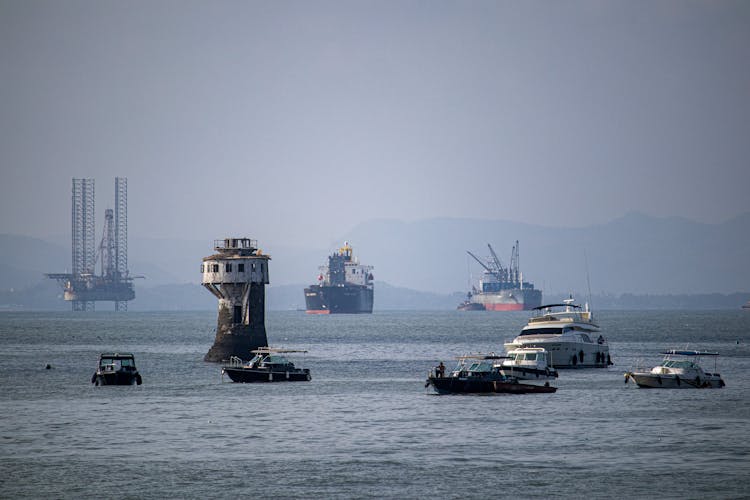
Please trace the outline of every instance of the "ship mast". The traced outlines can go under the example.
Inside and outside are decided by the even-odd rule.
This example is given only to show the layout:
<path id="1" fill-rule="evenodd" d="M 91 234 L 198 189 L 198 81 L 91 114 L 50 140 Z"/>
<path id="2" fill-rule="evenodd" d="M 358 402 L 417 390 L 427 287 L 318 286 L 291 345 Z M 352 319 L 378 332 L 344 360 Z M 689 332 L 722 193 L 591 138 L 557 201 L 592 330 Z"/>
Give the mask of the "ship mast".
<path id="1" fill-rule="evenodd" d="M 488 272 L 492 274 L 497 274 L 496 272 L 492 270 L 476 256 L 471 252 L 467 250 L 468 255 L 469 255 L 473 258 Z"/>
<path id="2" fill-rule="evenodd" d="M 517 239 L 512 249 L 510 265 L 510 280 L 515 283 L 520 283 L 519 260 L 519 242 Z"/>

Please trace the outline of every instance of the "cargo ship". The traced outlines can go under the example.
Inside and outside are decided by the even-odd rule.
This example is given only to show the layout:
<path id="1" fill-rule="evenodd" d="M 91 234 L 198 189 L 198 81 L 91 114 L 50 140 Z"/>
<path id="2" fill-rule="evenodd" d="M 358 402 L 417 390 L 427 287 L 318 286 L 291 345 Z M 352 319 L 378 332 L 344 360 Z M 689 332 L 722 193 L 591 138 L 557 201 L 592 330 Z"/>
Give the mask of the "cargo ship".
<path id="1" fill-rule="evenodd" d="M 466 252 L 481 265 L 484 271 L 479 283 L 479 289 L 473 288 L 469 302 L 489 311 L 501 311 L 530 310 L 541 305 L 542 297 L 542 292 L 534 287 L 532 283 L 523 280 L 523 276 L 519 269 L 519 244 L 517 240 L 511 252 L 510 266 L 506 267 L 502 265 L 492 246 L 488 244 L 491 257 L 483 261 L 470 252 Z M 469 310 L 466 303 L 461 303 L 457 309 L 461 310 Z"/>
<path id="2" fill-rule="evenodd" d="M 362 265 L 353 255 L 353 249 L 346 241 L 343 247 L 328 257 L 328 265 L 320 267 L 318 282 L 304 289 L 307 314 L 364 313 L 372 313 L 374 297 L 372 266 Z"/>

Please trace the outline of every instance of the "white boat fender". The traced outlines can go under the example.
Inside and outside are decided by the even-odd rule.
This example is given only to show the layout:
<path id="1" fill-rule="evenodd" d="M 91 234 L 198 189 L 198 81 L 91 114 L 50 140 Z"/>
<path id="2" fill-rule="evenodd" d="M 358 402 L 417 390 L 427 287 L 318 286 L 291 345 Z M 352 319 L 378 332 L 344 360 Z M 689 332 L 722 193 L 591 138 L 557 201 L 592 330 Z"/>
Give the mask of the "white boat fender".
<path id="1" fill-rule="evenodd" d="M 271 373 L 269 373 L 268 378 L 269 381 L 273 381 L 273 374 Z"/>

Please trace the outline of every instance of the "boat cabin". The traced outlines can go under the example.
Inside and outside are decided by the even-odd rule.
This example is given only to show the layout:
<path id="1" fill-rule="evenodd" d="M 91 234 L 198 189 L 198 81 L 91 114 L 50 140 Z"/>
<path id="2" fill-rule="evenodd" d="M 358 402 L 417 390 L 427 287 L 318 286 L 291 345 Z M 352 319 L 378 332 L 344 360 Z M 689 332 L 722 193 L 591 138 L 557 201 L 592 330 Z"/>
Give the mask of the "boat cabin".
<path id="1" fill-rule="evenodd" d="M 128 372 L 131 371 L 136 371 L 134 356 L 126 353 L 122 354 L 114 353 L 116 354 L 101 354 L 99 361 L 99 369 L 101 373 L 124 371 Z"/>
<path id="2" fill-rule="evenodd" d="M 246 365 L 251 368 L 270 369 L 273 371 L 283 371 L 287 369 L 293 369 L 295 365 L 284 356 L 277 354 L 258 353 Z"/>

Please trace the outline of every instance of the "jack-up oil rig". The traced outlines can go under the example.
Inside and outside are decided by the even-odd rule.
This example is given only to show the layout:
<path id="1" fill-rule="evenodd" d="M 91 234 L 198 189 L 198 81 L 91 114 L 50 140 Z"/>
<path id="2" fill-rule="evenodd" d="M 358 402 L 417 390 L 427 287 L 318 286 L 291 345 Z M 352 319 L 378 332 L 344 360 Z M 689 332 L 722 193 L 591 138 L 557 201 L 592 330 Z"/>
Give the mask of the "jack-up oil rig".
<path id="1" fill-rule="evenodd" d="M 95 186 L 94 179 L 72 179 L 72 273 L 55 273 L 45 274 L 48 278 L 57 280 L 64 288 L 64 300 L 72 302 L 72 310 L 77 311 L 94 311 L 96 301 L 115 301 L 115 311 L 127 311 L 127 301 L 134 299 L 133 277 L 129 275 L 127 259 L 127 178 L 115 177 L 115 209 L 106 209 L 103 233 L 99 246 L 95 246 Z M 101 264 L 101 274 L 96 276 L 96 266 L 98 260 Z"/>

